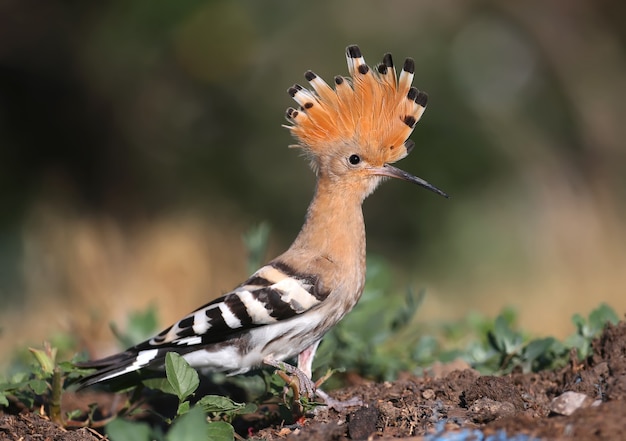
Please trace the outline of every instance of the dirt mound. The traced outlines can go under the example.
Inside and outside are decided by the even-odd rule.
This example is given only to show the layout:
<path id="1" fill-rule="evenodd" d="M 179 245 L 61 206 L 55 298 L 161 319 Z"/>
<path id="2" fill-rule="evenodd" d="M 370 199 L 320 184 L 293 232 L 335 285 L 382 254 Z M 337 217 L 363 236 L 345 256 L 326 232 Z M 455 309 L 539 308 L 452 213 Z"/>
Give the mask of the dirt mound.
<path id="1" fill-rule="evenodd" d="M 33 413 L 22 413 L 18 415 L 8 415 L 0 416 L 0 441 L 25 441 L 29 440 L 62 441 L 95 441 L 104 439 L 99 434 L 88 429 L 84 428 L 76 430 L 67 430 L 55 424 L 48 419 Z"/>
<path id="2" fill-rule="evenodd" d="M 370 383 L 338 391 L 333 395 L 337 398 L 361 397 L 368 407 L 338 412 L 330 409 L 321 410 L 303 426 L 287 430 L 265 429 L 257 434 L 258 438 L 275 439 L 319 440 L 366 439 L 370 436 L 395 437 L 424 436 L 453 431 L 472 433 L 479 430 L 485 435 L 496 434 L 502 431 L 508 435 L 528 435 L 520 438 L 607 440 L 626 439 L 626 330 L 626 321 L 614 326 L 609 324 L 603 334 L 593 342 L 593 354 L 580 364 L 573 353 L 569 365 L 559 370 L 525 374 L 515 373 L 503 377 L 483 376 L 470 369 L 457 370 L 441 375 L 432 374 L 421 377 L 380 384 Z"/>
<path id="3" fill-rule="evenodd" d="M 343 400 L 358 396 L 366 405 L 338 412 L 332 409 L 320 408 L 315 416 L 308 418 L 302 425 L 266 428 L 254 434 L 257 439 L 329 440 L 366 439 L 370 437 L 427 437 L 424 439 L 447 439 L 442 433 L 457 432 L 467 436 L 453 439 L 483 439 L 487 436 L 498 434 L 497 439 L 516 436 L 516 440 L 545 439 L 614 440 L 626 438 L 626 326 L 626 321 L 616 325 L 608 325 L 601 336 L 594 341 L 592 355 L 580 363 L 574 353 L 568 366 L 557 370 L 526 374 L 516 373 L 501 377 L 483 376 L 465 366 L 435 366 L 426 376 L 404 378 L 392 383 L 367 383 L 334 392 L 334 397 Z M 38 415 L 22 411 L 19 415 L 0 415 L 0 441 L 37 439 L 82 441 L 103 439 L 100 435 L 87 429 L 67 430 Z"/>

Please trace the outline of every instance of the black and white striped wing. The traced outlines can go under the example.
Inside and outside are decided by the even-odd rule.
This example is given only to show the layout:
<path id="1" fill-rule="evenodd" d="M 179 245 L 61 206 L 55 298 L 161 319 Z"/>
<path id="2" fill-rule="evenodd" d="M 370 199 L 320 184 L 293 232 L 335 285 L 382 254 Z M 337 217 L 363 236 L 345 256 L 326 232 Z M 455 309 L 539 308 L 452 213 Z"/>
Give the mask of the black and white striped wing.
<path id="1" fill-rule="evenodd" d="M 274 262 L 261 268 L 244 283 L 231 292 L 203 306 L 185 317 L 153 338 L 123 352 L 103 359 L 80 363 L 81 367 L 98 369 L 95 373 L 81 380 L 81 386 L 87 386 L 101 381 L 105 381 L 147 367 L 161 367 L 167 352 L 174 351 L 183 355 L 209 347 L 221 347 L 222 351 L 230 349 L 233 355 L 228 358 L 233 361 L 238 342 L 241 336 L 253 329 L 282 322 L 312 309 L 324 301 L 329 294 L 321 289 L 318 280 L 315 276 L 299 274 L 285 264 Z M 220 355 L 216 354 L 213 361 L 206 364 L 218 370 Z M 230 366 L 225 370 L 248 370 L 235 366 Z M 227 347 L 232 343 L 233 348 Z"/>

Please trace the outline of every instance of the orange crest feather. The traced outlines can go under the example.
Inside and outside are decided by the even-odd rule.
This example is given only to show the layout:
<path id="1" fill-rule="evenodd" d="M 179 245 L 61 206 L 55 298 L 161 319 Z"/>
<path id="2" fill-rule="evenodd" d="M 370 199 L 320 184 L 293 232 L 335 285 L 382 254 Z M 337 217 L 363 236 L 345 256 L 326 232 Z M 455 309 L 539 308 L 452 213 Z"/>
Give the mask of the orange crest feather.
<path id="1" fill-rule="evenodd" d="M 297 84 L 287 91 L 300 106 L 299 110 L 292 108 L 287 109 L 286 118 L 292 125 L 286 126 L 299 142 L 298 146 L 314 156 L 326 154 L 339 146 L 354 144 L 381 163 L 394 162 L 405 157 L 415 144 L 408 138 L 425 110 L 428 95 L 411 86 L 414 74 L 414 60 L 407 58 L 398 78 L 390 54 L 385 55 L 382 63 L 371 69 L 366 63 L 358 46 L 348 46 L 346 50 L 347 63 L 351 78 L 335 77 L 335 89 L 331 88 L 324 80 L 309 70 L 304 74 L 314 90 L 308 90 Z"/>

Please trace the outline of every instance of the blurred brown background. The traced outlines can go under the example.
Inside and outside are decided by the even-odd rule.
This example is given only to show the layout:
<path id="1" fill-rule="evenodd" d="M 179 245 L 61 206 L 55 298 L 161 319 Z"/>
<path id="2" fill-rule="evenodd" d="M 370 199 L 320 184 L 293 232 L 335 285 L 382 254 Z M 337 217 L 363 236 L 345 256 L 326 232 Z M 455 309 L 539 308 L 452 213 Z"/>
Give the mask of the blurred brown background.
<path id="1" fill-rule="evenodd" d="M 506 305 L 519 309 L 522 326 L 538 335 L 571 333 L 570 316 L 575 312 L 585 313 L 605 300 L 621 315 L 626 312 L 625 151 L 626 127 L 626 6 L 623 2 L 570 0 L 526 2 L 407 0 L 333 2 L 112 0 L 108 2 L 0 0 L 0 351 L 28 342 L 38 342 L 57 332 L 71 332 L 98 356 L 114 350 L 108 321 L 124 324 L 129 312 L 156 305 L 163 326 L 234 286 L 247 275 L 242 233 L 263 220 L 272 226 L 270 258 L 285 248 L 298 232 L 315 183 L 305 161 L 286 146 L 292 142 L 282 125 L 285 108 L 293 104 L 285 90 L 295 82 L 306 84 L 302 73 L 309 68 L 327 79 L 346 72 L 344 46 L 359 43 L 369 64 L 379 63 L 385 51 L 393 52 L 397 65 L 407 56 L 416 58 L 416 86 L 430 94 L 429 108 L 412 136 L 418 147 L 399 166 L 432 182 L 453 196 L 447 201 L 423 190 L 391 181 L 365 203 L 369 252 L 392 261 L 400 287 L 407 284 L 428 290 L 422 320 L 453 320 L 472 310 L 494 315 Z"/>

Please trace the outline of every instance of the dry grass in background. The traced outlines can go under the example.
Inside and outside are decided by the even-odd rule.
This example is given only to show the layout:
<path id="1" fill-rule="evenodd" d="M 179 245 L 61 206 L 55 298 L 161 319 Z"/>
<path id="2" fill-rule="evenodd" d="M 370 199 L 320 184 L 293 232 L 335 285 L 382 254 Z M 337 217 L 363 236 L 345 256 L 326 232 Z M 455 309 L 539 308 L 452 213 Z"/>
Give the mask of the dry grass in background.
<path id="1" fill-rule="evenodd" d="M 59 332 L 70 332 L 96 357 L 114 352 L 117 346 L 109 327 L 111 321 L 123 328 L 130 312 L 143 310 L 155 304 L 162 326 L 166 326 L 204 303 L 234 287 L 246 276 L 246 255 L 241 238 L 246 228 L 243 222 L 228 222 L 218 219 L 202 219 L 195 215 L 180 215 L 151 221 L 125 229 L 110 219 L 82 217 L 39 209 L 24 229 L 25 255 L 22 263 L 26 282 L 25 299 L 22 306 L 3 310 L 0 319 L 6 331 L 0 341 L 0 352 L 7 354 L 13 348 L 42 341 Z M 563 336 L 572 333 L 570 317 L 575 312 L 586 313 L 604 300 L 620 314 L 626 311 L 626 297 L 623 292 L 626 281 L 626 253 L 622 244 L 626 242 L 621 222 L 614 211 L 592 199 L 587 192 L 574 192 L 555 183 L 535 203 L 533 220 L 515 211 L 503 211 L 501 205 L 486 206 L 482 212 L 485 225 L 506 225 L 507 242 L 513 246 L 511 253 L 529 257 L 522 271 L 511 271 L 508 261 L 495 261 L 475 243 L 467 243 L 474 251 L 474 263 L 460 274 L 434 277 L 426 275 L 427 282 L 409 277 L 417 287 L 428 284 L 428 294 L 419 318 L 426 322 L 459 318 L 472 311 L 494 316 L 505 306 L 512 305 L 519 311 L 522 327 L 536 334 Z M 272 256 L 281 250 L 273 246 Z"/>
<path id="2" fill-rule="evenodd" d="M 297 182 L 303 169 L 292 167 L 278 120 L 289 100 L 282 92 L 309 67 L 329 75 L 342 72 L 341 50 L 348 43 L 361 43 L 372 64 L 384 50 L 421 59 L 419 86 L 431 93 L 431 105 L 414 136 L 420 147 L 401 165 L 430 179 L 427 156 L 433 165 L 453 198 L 435 206 L 443 226 L 436 237 L 421 238 L 425 226 L 434 223 L 413 196 L 385 199 L 379 194 L 366 204 L 370 244 L 385 242 L 384 219 L 393 208 L 403 209 L 402 219 L 426 219 L 409 234 L 420 239 L 405 245 L 416 253 L 397 259 L 398 278 L 428 290 L 419 319 L 425 321 L 459 318 L 472 309 L 491 316 L 510 304 L 520 311 L 521 326 L 537 335 L 563 336 L 571 333 L 570 316 L 577 311 L 584 314 L 602 302 L 608 302 L 621 316 L 626 310 L 626 216 L 624 166 L 626 162 L 626 72 L 623 29 L 611 3 L 557 0 L 549 2 L 391 2 L 392 7 L 354 2 L 324 2 L 298 6 L 311 13 L 288 13 L 285 26 L 255 12 L 255 3 L 209 3 L 181 14 L 170 35 L 150 34 L 135 39 L 136 24 L 155 9 L 151 3 L 136 18 L 120 7 L 105 15 L 90 14 L 94 28 L 68 50 L 87 94 L 100 105 L 100 94 L 124 129 L 117 132 L 97 117 L 97 132 L 111 130 L 114 148 L 103 145 L 116 173 L 129 154 L 167 185 L 186 185 L 200 193 L 210 190 L 219 195 L 231 181 L 180 179 L 195 171 L 177 167 L 185 150 L 201 176 L 214 176 L 232 160 L 242 184 L 253 188 L 223 193 L 236 206 L 270 207 L 275 220 L 288 218 L 279 209 L 290 210 L 294 200 L 311 196 Z M 33 186 L 22 231 L 23 256 L 18 263 L 24 280 L 21 305 L 4 306 L 0 313 L 0 351 L 40 341 L 61 330 L 75 333 L 95 357 L 115 350 L 108 322 L 123 326 L 129 313 L 155 304 L 163 327 L 239 283 L 247 274 L 241 235 L 259 219 L 242 220 L 240 215 L 212 217 L 173 210 L 170 216 L 126 224 L 93 214 L 85 215 L 46 204 L 45 191 Z M 250 102 L 256 103 L 246 117 L 251 133 L 223 130 L 216 116 L 230 115 L 239 131 L 240 117 Z M 331 13 L 334 19 L 324 23 L 324 39 L 302 39 L 300 33 Z M 279 243 L 267 257 L 277 254 L 294 238 L 275 228 L 271 237 Z M 118 188 L 114 172 L 109 183 L 115 196 L 141 186 L 133 179 Z M 253 33 L 235 32 L 241 41 L 224 38 L 234 24 Z M 473 134 L 466 146 L 450 134 Z M 204 24 L 217 16 L 229 29 Z M 203 95 L 204 89 L 227 90 L 223 95 Z M 349 13 L 357 7 L 363 10 L 357 22 Z M 217 52 L 226 69 L 214 69 Z M 368 251 L 394 258 L 372 245 Z M 217 202 L 211 212 L 224 213 Z M 19 39 L 4 38 L 7 47 Z M 45 29 L 46 19 L 32 29 Z M 102 59 L 116 67 L 110 72 Z M 467 172 L 468 161 L 477 169 Z"/>
<path id="3" fill-rule="evenodd" d="M 83 217 L 38 210 L 24 230 L 25 255 L 22 263 L 26 284 L 23 306 L 5 309 L 0 317 L 6 331 L 0 341 L 0 351 L 6 354 L 8 348 L 44 340 L 59 332 L 68 332 L 77 337 L 93 356 L 101 356 L 114 351 L 118 347 L 108 326 L 113 321 L 123 330 L 130 312 L 143 311 L 152 305 L 156 306 L 161 325 L 168 325 L 187 313 L 230 289 L 243 278 L 246 272 L 246 258 L 241 237 L 243 225 L 236 222 L 207 221 L 203 223 L 194 217 L 181 215 L 147 222 L 125 229 L 110 219 Z"/>

